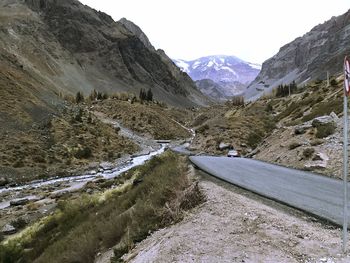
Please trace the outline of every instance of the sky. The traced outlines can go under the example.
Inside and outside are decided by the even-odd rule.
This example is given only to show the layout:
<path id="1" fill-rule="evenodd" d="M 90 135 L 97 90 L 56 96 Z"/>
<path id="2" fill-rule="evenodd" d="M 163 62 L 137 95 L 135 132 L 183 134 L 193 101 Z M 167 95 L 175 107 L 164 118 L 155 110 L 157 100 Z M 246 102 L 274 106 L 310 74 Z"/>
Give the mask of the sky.
<path id="1" fill-rule="evenodd" d="M 288 1 L 284 0 L 175 0 L 79 0 L 83 3 L 108 14 L 116 20 L 124 17 L 138 25 L 145 33 L 155 48 L 163 49 L 171 58 L 191 60 L 210 55 L 234 55 L 246 61 L 254 63 L 261 63 L 276 54 L 282 46 L 305 34 L 315 26 L 328 20 L 333 16 L 337 16 L 346 12 L 350 7 L 350 0 L 292 0 Z"/>

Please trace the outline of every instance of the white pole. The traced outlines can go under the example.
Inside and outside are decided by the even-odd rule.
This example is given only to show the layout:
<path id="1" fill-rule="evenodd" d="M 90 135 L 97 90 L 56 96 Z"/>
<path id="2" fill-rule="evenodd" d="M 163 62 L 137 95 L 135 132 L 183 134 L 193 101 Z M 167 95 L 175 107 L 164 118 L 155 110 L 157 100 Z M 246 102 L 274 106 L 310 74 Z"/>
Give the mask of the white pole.
<path id="1" fill-rule="evenodd" d="M 331 86 L 330 85 L 329 76 L 329 71 L 327 71 L 327 87 Z"/>
<path id="2" fill-rule="evenodd" d="M 348 225 L 348 207 L 347 200 L 348 202 L 347 186 L 348 164 L 348 112 L 347 97 L 348 96 L 344 95 L 344 126 L 344 134 L 343 155 L 343 169 L 344 191 L 344 196 L 343 203 L 344 207 L 343 216 L 343 251 L 345 254 L 347 245 L 348 235 L 347 229 Z"/>

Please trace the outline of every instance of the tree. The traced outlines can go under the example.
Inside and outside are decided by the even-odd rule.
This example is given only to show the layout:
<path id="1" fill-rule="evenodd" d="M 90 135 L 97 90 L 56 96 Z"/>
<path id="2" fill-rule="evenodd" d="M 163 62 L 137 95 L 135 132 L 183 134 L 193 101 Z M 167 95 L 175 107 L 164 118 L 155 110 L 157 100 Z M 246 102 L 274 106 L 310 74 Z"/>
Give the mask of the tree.
<path id="1" fill-rule="evenodd" d="M 146 99 L 148 101 L 153 101 L 153 94 L 151 89 L 150 88 L 147 92 Z"/>
<path id="2" fill-rule="evenodd" d="M 79 103 L 84 101 L 84 97 L 82 93 L 81 92 L 77 92 L 75 100 L 77 104 L 78 103 Z"/>
<path id="3" fill-rule="evenodd" d="M 139 94 L 139 99 L 142 101 L 147 100 L 147 93 L 146 92 L 142 87 Z"/>
<path id="4" fill-rule="evenodd" d="M 95 89 L 90 93 L 89 97 L 90 101 L 95 101 L 97 98 L 97 92 Z"/>

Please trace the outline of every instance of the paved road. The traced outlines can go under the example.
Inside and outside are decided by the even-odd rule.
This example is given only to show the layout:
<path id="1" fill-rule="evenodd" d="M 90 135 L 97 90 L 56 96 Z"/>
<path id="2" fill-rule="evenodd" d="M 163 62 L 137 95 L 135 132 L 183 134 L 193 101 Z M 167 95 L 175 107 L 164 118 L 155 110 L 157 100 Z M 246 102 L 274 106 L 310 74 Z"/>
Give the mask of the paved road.
<path id="1" fill-rule="evenodd" d="M 329 220 L 339 225 L 342 225 L 343 215 L 343 185 L 341 180 L 334 179 L 307 172 L 283 167 L 251 159 L 203 156 L 193 156 L 189 158 L 196 166 L 214 176 L 264 196 L 280 201 L 289 205 Z"/>

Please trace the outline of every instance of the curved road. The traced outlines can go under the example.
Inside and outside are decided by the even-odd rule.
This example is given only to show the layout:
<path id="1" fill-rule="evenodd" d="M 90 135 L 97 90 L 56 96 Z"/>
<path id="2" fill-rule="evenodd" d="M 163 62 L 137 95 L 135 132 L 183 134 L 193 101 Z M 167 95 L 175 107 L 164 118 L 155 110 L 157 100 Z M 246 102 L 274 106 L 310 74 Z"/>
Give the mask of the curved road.
<path id="1" fill-rule="evenodd" d="M 241 187 L 259 194 L 282 202 L 299 209 L 306 211 L 342 226 L 343 214 L 343 181 L 303 171 L 279 166 L 251 159 L 203 156 L 191 156 L 190 159 L 197 167 L 214 176 Z"/>

